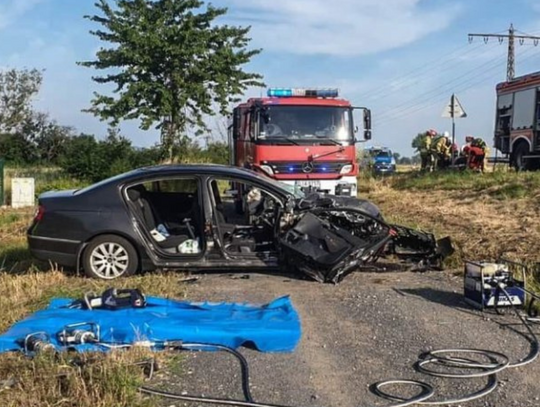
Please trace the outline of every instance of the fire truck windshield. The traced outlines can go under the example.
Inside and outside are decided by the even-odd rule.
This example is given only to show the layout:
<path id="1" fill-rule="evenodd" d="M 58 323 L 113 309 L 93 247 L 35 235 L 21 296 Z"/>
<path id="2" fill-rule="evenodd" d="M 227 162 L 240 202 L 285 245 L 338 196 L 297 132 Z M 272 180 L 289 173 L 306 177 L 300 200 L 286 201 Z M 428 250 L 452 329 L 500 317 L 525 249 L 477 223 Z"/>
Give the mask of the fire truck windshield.
<path id="1" fill-rule="evenodd" d="M 353 134 L 352 117 L 350 109 L 345 107 L 317 106 L 300 106 L 283 105 L 279 106 L 268 106 L 261 115 L 261 124 L 260 128 L 259 139 L 272 141 L 272 139 L 285 139 L 299 141 L 315 142 L 326 139 L 331 142 L 339 141 L 348 142 L 353 141 Z"/>

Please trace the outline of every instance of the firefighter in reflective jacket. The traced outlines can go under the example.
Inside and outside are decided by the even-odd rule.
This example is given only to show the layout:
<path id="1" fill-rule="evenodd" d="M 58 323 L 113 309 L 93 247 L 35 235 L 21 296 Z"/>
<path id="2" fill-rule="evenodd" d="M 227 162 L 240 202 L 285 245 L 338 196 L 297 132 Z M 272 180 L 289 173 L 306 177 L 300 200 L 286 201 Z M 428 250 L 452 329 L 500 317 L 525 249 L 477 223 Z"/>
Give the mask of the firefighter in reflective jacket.
<path id="1" fill-rule="evenodd" d="M 437 134 L 436 130 L 430 129 L 420 138 L 418 147 L 417 147 L 420 154 L 421 162 L 421 170 L 423 171 L 427 170 L 428 171 L 433 171 L 433 158 L 431 152 L 431 146 L 432 140 Z"/>
<path id="2" fill-rule="evenodd" d="M 482 172 L 487 168 L 489 149 L 486 142 L 483 139 L 479 138 L 474 138 L 472 142 L 471 143 L 471 147 L 482 149 L 483 153 L 482 168 Z"/>
<path id="3" fill-rule="evenodd" d="M 463 151 L 465 156 L 467 157 L 467 167 L 473 170 L 483 172 L 486 167 L 486 163 L 489 150 L 484 140 L 480 138 L 475 138 L 469 135 L 466 139 L 467 145 L 465 146 Z"/>
<path id="4" fill-rule="evenodd" d="M 483 172 L 484 168 L 484 160 L 485 156 L 484 151 L 480 148 L 472 145 L 468 145 L 464 147 L 463 152 L 466 157 L 467 161 L 467 168 L 472 169 L 470 170 L 476 171 Z"/>
<path id="5" fill-rule="evenodd" d="M 448 166 L 450 162 L 451 158 L 451 143 L 449 143 L 449 137 L 445 135 L 439 135 L 432 140 L 430 149 L 433 158 L 434 168 L 444 168 Z"/>

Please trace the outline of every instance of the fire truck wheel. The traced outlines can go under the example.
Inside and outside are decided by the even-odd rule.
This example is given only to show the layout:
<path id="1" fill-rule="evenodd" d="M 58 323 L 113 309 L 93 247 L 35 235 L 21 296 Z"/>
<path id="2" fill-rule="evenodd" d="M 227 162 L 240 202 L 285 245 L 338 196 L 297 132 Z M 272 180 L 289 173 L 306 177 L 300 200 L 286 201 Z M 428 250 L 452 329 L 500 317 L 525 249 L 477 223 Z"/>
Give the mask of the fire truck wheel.
<path id="1" fill-rule="evenodd" d="M 512 165 L 516 171 L 524 171 L 529 170 L 530 165 L 524 157 L 526 155 L 530 152 L 527 144 L 522 142 L 518 144 L 513 152 L 512 157 Z"/>

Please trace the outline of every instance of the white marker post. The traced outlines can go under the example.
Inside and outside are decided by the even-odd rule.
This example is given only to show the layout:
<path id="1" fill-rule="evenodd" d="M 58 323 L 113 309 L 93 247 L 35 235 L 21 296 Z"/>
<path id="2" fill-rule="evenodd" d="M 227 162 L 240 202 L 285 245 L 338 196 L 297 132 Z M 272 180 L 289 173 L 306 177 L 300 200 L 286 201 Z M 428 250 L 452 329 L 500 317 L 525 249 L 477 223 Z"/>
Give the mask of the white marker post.
<path id="1" fill-rule="evenodd" d="M 467 115 L 457 97 L 453 93 L 448 104 L 445 108 L 442 114 L 442 118 L 452 118 L 452 150 L 455 143 L 455 118 L 466 118 Z M 453 151 L 452 152 L 452 166 L 455 162 L 455 155 Z"/>

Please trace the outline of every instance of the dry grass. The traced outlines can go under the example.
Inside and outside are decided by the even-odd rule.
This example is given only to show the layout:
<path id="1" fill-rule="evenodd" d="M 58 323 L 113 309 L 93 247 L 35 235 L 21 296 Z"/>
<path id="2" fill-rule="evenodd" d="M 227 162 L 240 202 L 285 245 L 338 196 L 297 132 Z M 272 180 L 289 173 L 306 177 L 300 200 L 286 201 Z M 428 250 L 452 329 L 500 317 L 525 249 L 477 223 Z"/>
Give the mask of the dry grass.
<path id="1" fill-rule="evenodd" d="M 447 260 L 447 267 L 461 271 L 465 260 L 494 260 L 501 257 L 529 264 L 534 264 L 539 261 L 540 245 L 540 203 L 539 199 L 540 188 L 533 186 L 527 186 L 527 193 L 519 196 L 502 195 L 493 191 L 504 191 L 511 185 L 526 185 L 526 182 L 535 183 L 540 179 L 540 174 L 517 174 L 513 173 L 484 175 L 474 174 L 464 174 L 462 179 L 453 175 L 426 175 L 424 179 L 416 173 L 379 180 L 369 180 L 363 184 L 364 196 L 376 202 L 389 222 L 403 224 L 434 232 L 439 237 L 450 236 L 457 250 L 455 254 Z M 540 288 L 537 274 L 530 276 L 529 283 L 536 288 Z M 404 186 L 403 181 L 407 181 L 407 177 L 415 177 L 411 182 L 422 187 L 416 188 Z M 438 177 L 446 182 L 440 183 L 433 181 Z M 455 181 L 455 185 L 448 185 L 450 179 Z"/>
<path id="2" fill-rule="evenodd" d="M 30 359 L 22 355 L 0 354 L 0 382 L 12 379 L 17 383 L 9 389 L 0 388 L 0 406 L 24 407 L 29 406 L 90 406 L 94 407 L 117 406 L 152 406 L 154 401 L 143 397 L 137 393 L 137 388 L 143 379 L 142 368 L 132 365 L 144 356 L 136 352 L 125 352 L 108 356 L 98 355 L 81 357 L 82 366 L 74 365 L 66 354 L 55 358 L 46 356 Z M 113 284 L 81 277 L 32 260 L 26 246 L 25 234 L 34 210 L 0 210 L 0 307 L 2 314 L 0 321 L 0 332 L 37 310 L 46 306 L 51 299 L 59 297 L 80 298 L 86 291 L 101 292 Z M 150 273 L 114 281 L 114 288 L 140 288 L 145 294 L 178 299 L 185 296 L 184 286 L 179 281 L 181 274 L 172 273 Z"/>
<path id="3" fill-rule="evenodd" d="M 137 390 L 144 381 L 145 375 L 144 368 L 137 364 L 149 358 L 147 352 L 137 349 L 131 351 L 115 352 L 107 355 L 97 354 L 85 354 L 79 355 L 42 353 L 31 359 L 19 354 L 10 354 L 3 356 L 0 366 L 0 378 L 11 383 L 9 388 L 0 389 L 0 402 L 2 406 L 17 407 L 46 407 L 61 406 L 94 407 L 129 406 L 150 407 L 156 405 L 155 400 L 142 398 Z"/>

